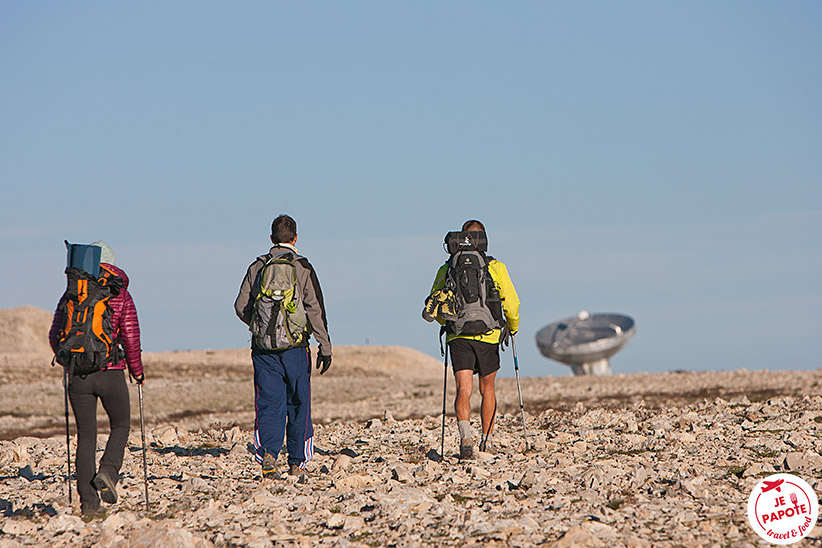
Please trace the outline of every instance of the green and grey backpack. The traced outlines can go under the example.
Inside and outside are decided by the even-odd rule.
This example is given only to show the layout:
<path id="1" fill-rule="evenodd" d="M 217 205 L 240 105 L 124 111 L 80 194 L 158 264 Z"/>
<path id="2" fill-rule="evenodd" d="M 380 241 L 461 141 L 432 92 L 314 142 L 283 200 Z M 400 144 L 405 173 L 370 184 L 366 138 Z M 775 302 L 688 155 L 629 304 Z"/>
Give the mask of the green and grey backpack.
<path id="1" fill-rule="evenodd" d="M 249 327 L 252 334 L 252 342 L 255 348 L 266 350 L 281 350 L 304 346 L 310 333 L 310 329 L 301 296 L 297 286 L 297 267 L 296 263 L 300 256 L 289 251 L 282 254 L 265 256 L 265 263 L 259 272 L 255 285 L 258 289 L 254 301 L 252 320 Z"/>

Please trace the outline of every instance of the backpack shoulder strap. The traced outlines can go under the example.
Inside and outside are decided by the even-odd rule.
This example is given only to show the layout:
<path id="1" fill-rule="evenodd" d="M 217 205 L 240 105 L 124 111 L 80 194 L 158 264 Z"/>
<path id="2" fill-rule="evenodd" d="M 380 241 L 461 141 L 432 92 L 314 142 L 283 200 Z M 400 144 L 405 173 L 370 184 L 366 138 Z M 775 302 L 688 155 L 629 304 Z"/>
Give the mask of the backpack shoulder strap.
<path id="1" fill-rule="evenodd" d="M 282 248 L 282 252 L 271 253 L 271 252 L 260 258 L 264 258 L 265 262 L 267 262 L 273 259 L 284 257 L 288 255 L 292 255 L 290 261 L 297 263 L 296 262 L 301 259 L 305 259 L 305 257 L 296 252 L 291 249 L 287 248 Z"/>
<path id="2" fill-rule="evenodd" d="M 106 287 L 110 290 L 112 297 L 119 295 L 125 285 L 125 282 L 117 273 L 101 264 L 100 266 L 101 272 L 97 282 L 102 287 Z"/>
<path id="3" fill-rule="evenodd" d="M 485 260 L 484 265 L 484 269 L 487 273 L 489 278 L 492 278 L 491 273 L 490 266 L 491 262 L 497 261 L 497 259 L 491 255 L 487 255 L 483 254 L 483 256 Z"/>

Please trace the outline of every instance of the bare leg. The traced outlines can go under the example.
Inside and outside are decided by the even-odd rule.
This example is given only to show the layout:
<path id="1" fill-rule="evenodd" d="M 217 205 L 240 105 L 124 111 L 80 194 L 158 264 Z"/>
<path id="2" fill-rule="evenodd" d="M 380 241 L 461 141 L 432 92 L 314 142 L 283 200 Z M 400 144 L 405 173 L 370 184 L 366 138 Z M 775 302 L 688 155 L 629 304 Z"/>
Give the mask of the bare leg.
<path id="1" fill-rule="evenodd" d="M 473 371 L 469 370 L 461 370 L 454 373 L 457 387 L 457 394 L 455 402 L 455 409 L 458 421 L 458 426 L 460 438 L 460 459 L 468 459 L 473 458 L 473 435 L 471 429 L 469 420 L 470 416 L 470 397 L 472 392 L 473 382 Z"/>
<path id="2" fill-rule="evenodd" d="M 455 412 L 458 421 L 466 420 L 470 420 L 470 398 L 472 393 L 473 383 L 473 370 L 461 370 L 455 372 L 456 387 Z"/>
<path id="3" fill-rule="evenodd" d="M 479 388 L 482 396 L 481 411 L 481 419 L 483 436 L 490 435 L 493 428 L 493 422 L 496 410 L 495 381 L 496 372 L 483 376 L 479 376 Z"/>

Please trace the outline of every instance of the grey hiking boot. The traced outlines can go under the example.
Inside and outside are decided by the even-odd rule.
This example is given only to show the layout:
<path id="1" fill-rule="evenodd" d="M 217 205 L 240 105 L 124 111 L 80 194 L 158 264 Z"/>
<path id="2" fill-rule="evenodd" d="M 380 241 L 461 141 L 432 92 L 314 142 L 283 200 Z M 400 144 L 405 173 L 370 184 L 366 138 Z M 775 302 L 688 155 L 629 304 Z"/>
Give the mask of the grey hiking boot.
<path id="1" fill-rule="evenodd" d="M 473 458 L 473 444 L 471 439 L 461 441 L 460 446 L 460 451 L 459 456 L 460 460 L 471 459 Z"/>
<path id="2" fill-rule="evenodd" d="M 479 447 L 479 451 L 491 454 L 496 454 L 497 450 L 492 441 L 490 439 L 485 441 L 480 442 Z"/>
<path id="3" fill-rule="evenodd" d="M 296 476 L 298 477 L 298 481 L 302 481 L 306 479 L 307 473 L 298 463 L 293 463 L 289 465 L 289 475 Z"/>
<path id="4" fill-rule="evenodd" d="M 117 494 L 114 482 L 104 474 L 98 472 L 93 478 L 92 483 L 96 490 L 97 490 L 102 501 L 112 505 L 117 502 Z"/>
<path id="5" fill-rule="evenodd" d="M 460 439 L 460 449 L 459 456 L 460 460 L 473 458 L 473 434 L 468 420 L 462 420 L 458 422 L 458 427 Z"/>
<path id="6" fill-rule="evenodd" d="M 263 457 L 262 462 L 262 479 L 273 479 L 278 480 L 282 478 L 281 474 L 277 470 L 275 462 L 275 458 L 270 454 L 266 452 Z"/>

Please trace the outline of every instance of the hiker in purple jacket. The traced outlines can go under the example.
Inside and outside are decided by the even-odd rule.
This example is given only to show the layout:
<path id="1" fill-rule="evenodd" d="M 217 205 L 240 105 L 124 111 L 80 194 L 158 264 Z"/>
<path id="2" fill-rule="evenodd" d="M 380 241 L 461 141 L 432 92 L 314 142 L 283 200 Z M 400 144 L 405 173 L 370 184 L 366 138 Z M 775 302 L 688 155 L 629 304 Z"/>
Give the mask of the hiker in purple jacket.
<path id="1" fill-rule="evenodd" d="M 68 393 L 77 427 L 76 475 L 82 513 L 87 517 L 99 517 L 104 515 L 100 501 L 114 504 L 117 500 L 116 485 L 118 481 L 130 429 L 130 410 L 129 395 L 124 373 L 127 368 L 136 382 L 143 383 L 144 373 L 141 357 L 140 327 L 134 302 L 128 290 L 129 278 L 123 270 L 115 266 L 115 255 L 111 248 L 101 240 L 92 244 L 101 247 L 101 267 L 122 280 L 124 284 L 118 295 L 110 300 L 112 331 L 122 344 L 126 356 L 117 361 L 108 363 L 102 370 L 86 375 L 72 375 L 69 380 Z M 97 404 L 99 398 L 109 418 L 110 433 L 98 470 L 96 464 L 97 434 Z M 49 341 L 53 351 L 57 352 L 62 327 L 65 319 L 62 305 L 65 294 L 56 308 L 49 334 Z"/>

